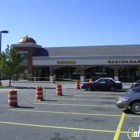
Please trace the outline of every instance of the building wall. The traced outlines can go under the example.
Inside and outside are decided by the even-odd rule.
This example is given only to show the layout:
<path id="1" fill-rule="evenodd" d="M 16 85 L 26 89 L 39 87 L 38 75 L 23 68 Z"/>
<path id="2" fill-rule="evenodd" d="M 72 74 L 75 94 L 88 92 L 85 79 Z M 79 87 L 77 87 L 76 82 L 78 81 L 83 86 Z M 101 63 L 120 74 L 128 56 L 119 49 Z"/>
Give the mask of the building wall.
<path id="1" fill-rule="evenodd" d="M 45 67 L 49 67 L 50 72 L 50 81 L 53 76 L 53 71 L 58 68 L 64 67 L 69 67 L 69 66 L 78 68 L 80 71 L 81 75 L 81 79 L 84 80 L 84 75 L 85 77 L 84 71 L 89 68 L 94 67 L 106 67 L 110 68 L 114 70 L 114 75 L 115 79 L 118 79 L 118 71 L 121 67 L 122 68 L 129 66 L 140 66 L 140 56 L 138 55 L 129 55 L 131 54 L 123 55 L 117 55 L 117 53 L 116 51 L 116 55 L 109 54 L 111 55 L 94 55 L 90 56 L 86 55 L 79 56 L 44 56 L 38 56 L 34 57 L 34 55 L 38 50 L 40 46 L 38 45 L 25 44 L 25 47 L 23 43 L 22 45 L 18 44 L 14 45 L 16 46 L 15 49 L 20 52 L 25 52 L 25 50 L 28 54 L 28 58 L 20 65 L 26 66 L 27 63 L 28 73 L 29 75 L 33 76 L 34 72 L 33 67 L 37 66 L 41 67 L 41 66 Z M 84 47 L 83 48 L 84 50 Z"/>
<path id="2" fill-rule="evenodd" d="M 27 60 L 28 74 L 31 74 L 32 76 L 33 70 L 32 61 L 32 57 L 36 52 L 36 51 L 39 49 L 31 46 L 29 47 L 15 47 L 16 50 L 20 52 L 24 52 L 27 51 L 27 56 L 28 56 Z M 24 66 L 26 62 L 27 61 L 24 61 Z"/>

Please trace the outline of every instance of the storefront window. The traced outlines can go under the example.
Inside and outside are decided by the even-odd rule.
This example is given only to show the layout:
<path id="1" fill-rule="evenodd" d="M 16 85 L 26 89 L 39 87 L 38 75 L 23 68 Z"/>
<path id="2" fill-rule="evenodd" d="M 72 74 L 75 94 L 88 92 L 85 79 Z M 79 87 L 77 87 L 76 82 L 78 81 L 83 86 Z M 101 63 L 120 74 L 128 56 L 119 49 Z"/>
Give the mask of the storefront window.
<path id="1" fill-rule="evenodd" d="M 49 67 L 34 67 L 34 77 L 35 77 L 37 81 L 44 80 L 49 80 Z"/>
<path id="2" fill-rule="evenodd" d="M 70 67 L 60 67 L 62 68 L 58 68 L 54 70 L 54 72 L 56 80 L 67 80 L 76 79 L 80 79 L 80 70 L 76 68 Z"/>
<path id="3" fill-rule="evenodd" d="M 128 82 L 132 82 L 140 79 L 140 67 L 124 67 L 126 68 L 119 69 L 119 80 L 121 81 Z"/>
<path id="4" fill-rule="evenodd" d="M 93 80 L 97 80 L 98 78 L 105 77 L 109 77 L 114 78 L 114 73 L 113 69 L 105 67 L 94 67 L 92 68 L 86 69 L 85 72 L 85 78 L 87 79 L 92 78 Z"/>

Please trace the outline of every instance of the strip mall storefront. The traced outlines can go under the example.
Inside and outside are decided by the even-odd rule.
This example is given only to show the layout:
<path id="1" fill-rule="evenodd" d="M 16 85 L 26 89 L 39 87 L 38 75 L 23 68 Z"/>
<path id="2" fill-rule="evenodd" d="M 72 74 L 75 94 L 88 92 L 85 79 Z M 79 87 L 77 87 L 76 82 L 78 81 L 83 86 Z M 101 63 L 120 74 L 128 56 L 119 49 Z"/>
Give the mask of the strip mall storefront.
<path id="1" fill-rule="evenodd" d="M 17 44 L 12 44 L 13 47 L 20 53 L 24 55 L 25 57 L 24 61 L 21 63 L 22 67 L 22 71 L 20 75 L 21 78 L 27 78 L 30 80 L 50 80 L 54 77 L 58 80 L 66 80 L 71 79 L 75 80 L 78 79 L 82 81 L 86 81 L 91 78 L 95 80 L 101 77 L 111 77 L 117 80 L 125 81 L 127 82 L 131 82 L 140 79 L 140 56 L 136 51 L 134 55 L 129 55 L 129 51 L 128 53 L 123 55 L 123 52 L 118 49 L 122 47 L 118 47 L 117 50 L 110 50 L 110 48 L 113 49 L 113 47 L 107 46 L 93 47 L 95 46 L 69 47 L 56 47 L 44 48 L 41 46 L 36 44 L 36 41 L 32 38 L 27 36 L 20 39 Z M 139 47 L 140 49 L 140 46 L 133 46 L 135 47 Z M 123 47 L 127 47 L 126 45 Z"/>

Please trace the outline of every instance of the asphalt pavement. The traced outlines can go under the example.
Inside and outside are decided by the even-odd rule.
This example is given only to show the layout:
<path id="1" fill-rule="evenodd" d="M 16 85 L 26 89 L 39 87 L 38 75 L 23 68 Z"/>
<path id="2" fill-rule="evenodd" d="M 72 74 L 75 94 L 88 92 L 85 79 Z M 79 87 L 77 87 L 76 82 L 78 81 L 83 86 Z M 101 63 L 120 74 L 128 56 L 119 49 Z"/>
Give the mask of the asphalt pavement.
<path id="1" fill-rule="evenodd" d="M 113 92 L 107 91 L 87 91 L 80 89 L 75 89 L 75 82 L 58 82 L 54 83 L 46 82 L 36 82 L 18 81 L 20 82 L 13 81 L 12 84 L 13 86 L 26 87 L 26 88 L 17 89 L 18 103 L 18 107 L 8 107 L 8 93 L 10 89 L 0 89 L 0 96 L 1 94 L 0 103 L 0 132 L 1 140 L 65 140 L 127 140 L 128 138 L 127 133 L 129 128 L 133 128 L 138 131 L 139 119 L 139 115 L 134 115 L 128 110 L 124 112 L 122 109 L 118 109 L 115 104 L 116 99 L 118 95 L 124 94 L 126 89 L 130 87 L 131 83 L 123 83 L 124 90 L 120 91 Z M 44 87 L 43 92 L 44 101 L 36 101 L 36 86 L 40 86 Z M 56 84 L 62 83 L 62 96 L 56 96 Z M 3 85 L 7 85 L 9 81 L 2 81 Z M 132 138 L 135 140 L 140 138 Z"/>

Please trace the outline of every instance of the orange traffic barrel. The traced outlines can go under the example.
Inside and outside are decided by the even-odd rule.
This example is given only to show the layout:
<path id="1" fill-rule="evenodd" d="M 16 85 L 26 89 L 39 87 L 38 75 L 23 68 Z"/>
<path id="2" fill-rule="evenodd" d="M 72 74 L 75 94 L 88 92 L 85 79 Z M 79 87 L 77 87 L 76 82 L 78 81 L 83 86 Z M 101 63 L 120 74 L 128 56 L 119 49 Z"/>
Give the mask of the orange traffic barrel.
<path id="1" fill-rule="evenodd" d="M 62 96 L 62 88 L 61 84 L 56 84 L 56 95 L 58 96 Z"/>
<path id="2" fill-rule="evenodd" d="M 13 90 L 10 90 L 8 93 L 8 106 L 14 107 L 18 107 L 18 102 L 17 95 L 17 91 Z"/>
<path id="3" fill-rule="evenodd" d="M 80 89 L 80 81 L 78 79 L 75 83 L 75 89 Z"/>
<path id="4" fill-rule="evenodd" d="M 42 101 L 43 99 L 43 88 L 41 86 L 37 86 L 39 87 L 36 87 L 36 101 Z"/>
<path id="5" fill-rule="evenodd" d="M 91 79 L 89 79 L 89 82 L 93 82 L 93 80 Z"/>
<path id="6" fill-rule="evenodd" d="M 52 77 L 52 83 L 55 83 L 55 79 L 56 78 Z"/>

